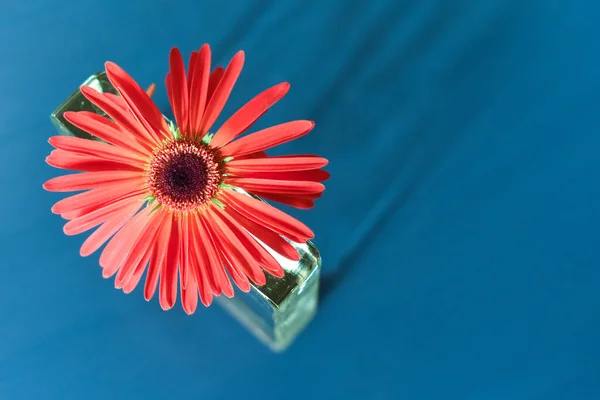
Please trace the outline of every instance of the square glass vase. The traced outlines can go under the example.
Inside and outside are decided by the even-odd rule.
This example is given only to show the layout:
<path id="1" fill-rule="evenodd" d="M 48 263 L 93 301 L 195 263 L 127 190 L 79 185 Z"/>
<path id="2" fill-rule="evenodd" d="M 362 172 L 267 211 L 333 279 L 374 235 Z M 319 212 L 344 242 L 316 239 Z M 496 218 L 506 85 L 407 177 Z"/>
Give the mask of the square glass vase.
<path id="1" fill-rule="evenodd" d="M 233 298 L 218 296 L 216 301 L 245 327 L 249 331 L 274 351 L 282 351 L 291 343 L 313 318 L 317 310 L 321 264 L 321 259 L 317 248 L 310 242 L 303 244 L 290 242 L 297 250 L 301 257 L 299 261 L 291 261 L 279 255 L 265 245 L 265 247 L 283 267 L 285 274 L 282 278 L 275 278 L 268 274 L 266 284 L 262 286 L 252 284 L 250 292 L 245 293 L 237 289 Z M 106 116 L 102 111 L 86 99 L 78 89 L 51 114 L 51 120 L 60 134 L 74 136 L 91 140 L 101 140 L 71 125 L 64 117 L 65 111 L 90 111 Z M 89 86 L 99 91 L 118 94 L 107 78 L 105 72 L 90 76 L 81 86 Z"/>

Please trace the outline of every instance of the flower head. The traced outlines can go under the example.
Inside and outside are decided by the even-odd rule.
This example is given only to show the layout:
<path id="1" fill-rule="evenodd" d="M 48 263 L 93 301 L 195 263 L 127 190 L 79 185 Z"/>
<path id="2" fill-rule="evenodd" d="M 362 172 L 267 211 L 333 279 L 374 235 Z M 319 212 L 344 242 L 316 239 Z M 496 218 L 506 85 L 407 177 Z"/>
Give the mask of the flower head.
<path id="1" fill-rule="evenodd" d="M 44 184 L 45 190 L 62 192 L 84 191 L 57 202 L 51 210 L 68 220 L 63 231 L 69 236 L 97 228 L 84 242 L 80 251 L 81 256 L 90 255 L 106 243 L 100 257 L 104 278 L 115 276 L 115 286 L 128 294 L 137 286 L 145 272 L 144 296 L 149 301 L 158 289 L 160 306 L 165 310 L 174 306 L 179 288 L 183 309 L 190 314 L 196 310 L 199 297 L 204 305 L 210 305 L 214 295 L 234 296 L 231 280 L 243 291 L 250 291 L 250 282 L 260 285 L 266 283 L 265 272 L 277 277 L 285 275 L 283 269 L 266 247 L 289 259 L 299 260 L 299 254 L 289 241 L 305 242 L 315 236 L 308 227 L 274 207 L 246 193 L 299 208 L 311 208 L 324 189 L 322 182 L 329 177 L 322 169 L 328 160 L 314 155 L 269 156 L 263 151 L 307 134 L 315 126 L 312 121 L 298 120 L 270 127 L 239 138 L 256 120 L 287 93 L 290 84 L 281 83 L 260 93 L 236 112 L 213 134 L 210 130 L 225 105 L 243 66 L 244 52 L 237 52 L 226 69 L 219 67 L 210 72 L 211 49 L 206 44 L 197 52 L 192 52 L 187 71 L 178 48 L 171 49 L 166 85 L 176 124 L 167 122 L 149 95 L 123 69 L 111 62 L 106 63 L 107 76 L 120 95 L 100 93 L 88 86 L 80 89 L 89 100 L 106 113 L 108 118 L 91 112 L 65 112 L 65 118 L 79 128 L 99 138 L 102 142 L 64 136 L 51 137 L 49 141 L 55 148 L 45 161 L 52 166 L 80 172 L 54 178 Z"/>

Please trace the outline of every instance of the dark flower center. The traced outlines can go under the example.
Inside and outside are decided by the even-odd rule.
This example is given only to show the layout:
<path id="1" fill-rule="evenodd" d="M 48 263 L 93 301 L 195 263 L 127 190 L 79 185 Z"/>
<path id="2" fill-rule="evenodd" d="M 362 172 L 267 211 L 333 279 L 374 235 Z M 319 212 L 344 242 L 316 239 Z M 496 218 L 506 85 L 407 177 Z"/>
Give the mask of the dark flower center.
<path id="1" fill-rule="evenodd" d="M 165 205 L 173 210 L 182 212 L 196 209 L 212 199 L 217 192 L 220 179 L 219 167 L 214 156 L 204 145 L 181 140 L 169 142 L 155 153 L 148 168 L 148 186 L 153 195 L 160 204 Z"/>
<path id="2" fill-rule="evenodd" d="M 180 198 L 192 196 L 200 191 L 206 185 L 209 172 L 205 161 L 193 154 L 181 154 L 173 157 L 170 163 L 168 163 L 162 171 L 161 178 L 162 182 L 171 194 L 172 196 Z"/>

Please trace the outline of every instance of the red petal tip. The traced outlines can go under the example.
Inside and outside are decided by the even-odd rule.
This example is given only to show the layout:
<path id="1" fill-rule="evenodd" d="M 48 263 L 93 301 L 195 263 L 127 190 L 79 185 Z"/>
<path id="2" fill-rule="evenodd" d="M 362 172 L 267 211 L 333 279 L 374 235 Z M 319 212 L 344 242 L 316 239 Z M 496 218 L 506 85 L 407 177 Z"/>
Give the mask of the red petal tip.
<path id="1" fill-rule="evenodd" d="M 176 47 L 171 48 L 169 55 L 171 57 L 176 56 L 180 56 L 181 58 L 181 53 L 178 47 L 174 46 Z"/>
<path id="2" fill-rule="evenodd" d="M 68 236 L 72 236 L 73 234 L 68 228 L 66 224 L 64 227 L 63 225 L 63 233 Z"/>
<path id="3" fill-rule="evenodd" d="M 271 275 L 275 277 L 276 278 L 283 278 L 285 276 L 285 272 L 282 267 L 276 271 L 271 272 Z M 295 261 L 297 261 L 296 259 Z"/>
<path id="4" fill-rule="evenodd" d="M 301 256 L 297 251 L 293 253 L 291 258 L 287 257 L 292 261 L 299 261 L 301 258 Z"/>
<path id="5" fill-rule="evenodd" d="M 202 303 L 205 307 L 209 307 L 212 303 L 212 297 L 208 300 L 201 298 L 203 297 L 202 295 L 200 299 Z"/>
<path id="6" fill-rule="evenodd" d="M 287 93 L 289 90 L 291 86 L 292 85 L 288 82 L 283 82 L 279 84 L 284 93 Z"/>
<path id="7" fill-rule="evenodd" d="M 81 248 L 79 252 L 80 256 L 82 257 L 86 257 L 92 254 L 92 252 L 86 251 L 84 253 L 83 248 Z"/>
<path id="8" fill-rule="evenodd" d="M 81 85 L 79 88 L 82 93 L 83 91 L 84 95 L 86 91 L 93 90 L 90 86 L 86 85 Z"/>
<path id="9" fill-rule="evenodd" d="M 85 85 L 84 85 L 80 87 L 80 91 L 85 95 L 87 94 L 88 95 L 96 93 L 100 93 L 95 89 L 89 86 Z"/>
<path id="10" fill-rule="evenodd" d="M 103 268 L 102 272 L 102 276 L 104 279 L 108 279 L 109 278 L 113 275 L 109 269 L 107 268 Z"/>
<path id="11" fill-rule="evenodd" d="M 245 54 L 243 50 L 240 50 L 233 56 L 230 63 L 238 63 L 243 64 L 245 61 Z"/>
<path id="12" fill-rule="evenodd" d="M 63 116 L 67 121 L 72 122 L 70 121 L 73 116 L 77 114 L 77 112 L 73 111 L 67 111 L 63 113 Z"/>

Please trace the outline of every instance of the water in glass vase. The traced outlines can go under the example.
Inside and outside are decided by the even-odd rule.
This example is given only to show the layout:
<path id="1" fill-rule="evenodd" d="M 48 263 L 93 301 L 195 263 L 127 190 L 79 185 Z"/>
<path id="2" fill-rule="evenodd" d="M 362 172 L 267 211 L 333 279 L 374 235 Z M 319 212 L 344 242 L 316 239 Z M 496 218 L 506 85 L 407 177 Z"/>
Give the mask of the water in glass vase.
<path id="1" fill-rule="evenodd" d="M 298 251 L 301 257 L 299 261 L 291 261 L 281 256 L 265 246 L 281 265 L 285 271 L 284 277 L 278 279 L 267 274 L 267 283 L 262 286 L 252 285 L 248 294 L 237 290 L 234 297 L 230 299 L 223 296 L 217 297 L 217 302 L 259 339 L 276 351 L 284 350 L 313 318 L 317 310 L 321 260 L 318 250 L 311 242 L 304 244 L 290 242 Z M 77 89 L 72 95 L 51 114 L 51 119 L 60 133 L 93 140 L 100 140 L 68 123 L 63 115 L 67 111 L 90 111 L 105 115 L 102 111 L 89 102 Z M 92 76 L 81 84 L 90 86 L 101 92 L 117 93 L 108 80 L 104 72 Z"/>

